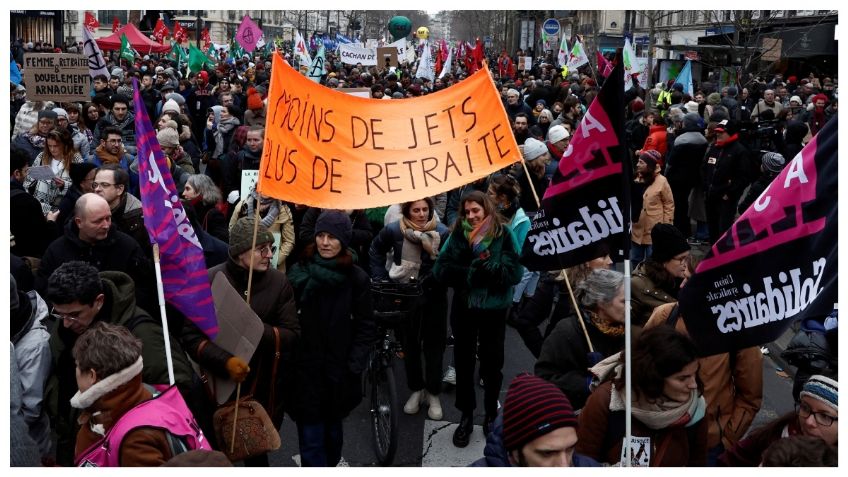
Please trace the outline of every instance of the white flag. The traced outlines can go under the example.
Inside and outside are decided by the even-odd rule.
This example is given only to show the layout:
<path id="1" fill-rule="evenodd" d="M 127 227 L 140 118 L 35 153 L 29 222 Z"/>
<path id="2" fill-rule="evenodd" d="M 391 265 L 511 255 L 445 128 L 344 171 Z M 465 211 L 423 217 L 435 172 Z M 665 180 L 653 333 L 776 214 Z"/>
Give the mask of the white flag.
<path id="1" fill-rule="evenodd" d="M 452 57 L 453 48 L 448 47 L 448 49 L 449 53 L 441 72 L 438 77 L 440 79 L 444 77 L 451 69 Z"/>
<path id="2" fill-rule="evenodd" d="M 296 33 L 294 51 L 297 56 L 298 54 L 300 65 L 311 65 L 312 59 L 308 51 L 307 45 L 304 39 L 298 31 Z"/>
<path id="3" fill-rule="evenodd" d="M 570 54 L 568 58 L 567 67 L 569 71 L 575 70 L 581 66 L 589 63 L 589 60 L 587 56 L 579 39 L 578 38 L 573 46 Z"/>
<path id="4" fill-rule="evenodd" d="M 560 66 L 566 65 L 568 60 L 568 49 L 567 40 L 564 34 L 559 48 L 557 59 Z"/>
<path id="5" fill-rule="evenodd" d="M 83 28 L 84 41 L 83 50 L 84 54 L 88 57 L 89 69 L 90 76 L 93 78 L 98 75 L 104 74 L 108 78 L 110 78 L 110 73 L 106 65 L 106 62 L 96 42 L 88 28 Z"/>
<path id="6" fill-rule="evenodd" d="M 432 56 L 429 43 L 424 42 L 424 45 L 415 77 L 418 78 L 426 78 L 433 82 L 435 76 L 432 61 Z"/>
<path id="7" fill-rule="evenodd" d="M 629 37 L 626 37 L 622 54 L 624 66 L 624 87 L 626 91 L 632 88 L 633 86 L 631 78 L 633 74 L 637 74 L 641 72 L 641 67 L 639 61 L 637 61 L 635 50 L 630 41 Z"/>

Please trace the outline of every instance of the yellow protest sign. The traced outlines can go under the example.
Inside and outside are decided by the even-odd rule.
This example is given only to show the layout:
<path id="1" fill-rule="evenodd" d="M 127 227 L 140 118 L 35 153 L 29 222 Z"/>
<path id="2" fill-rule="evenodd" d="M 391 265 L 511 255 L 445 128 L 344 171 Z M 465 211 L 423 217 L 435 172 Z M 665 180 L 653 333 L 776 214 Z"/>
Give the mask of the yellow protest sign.
<path id="1" fill-rule="evenodd" d="M 262 194 L 295 203 L 324 208 L 361 209 L 405 202 L 447 191 L 492 173 L 521 159 L 521 155 L 511 131 L 510 123 L 488 71 L 483 69 L 457 85 L 423 97 L 398 100 L 380 100 L 347 95 L 319 85 L 301 75 L 275 54 L 269 91 L 266 130 L 260 169 L 258 189 Z"/>

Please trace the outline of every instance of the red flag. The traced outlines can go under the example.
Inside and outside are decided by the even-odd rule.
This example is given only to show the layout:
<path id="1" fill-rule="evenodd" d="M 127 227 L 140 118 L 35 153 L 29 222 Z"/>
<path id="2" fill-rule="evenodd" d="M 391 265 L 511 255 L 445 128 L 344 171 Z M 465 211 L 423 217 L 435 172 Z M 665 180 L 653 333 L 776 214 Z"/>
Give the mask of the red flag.
<path id="1" fill-rule="evenodd" d="M 99 21 L 95 18 L 93 14 L 87 11 L 85 13 L 84 25 L 89 31 L 93 32 L 100 26 Z"/>
<path id="2" fill-rule="evenodd" d="M 119 30 L 121 26 L 118 18 L 117 17 L 113 17 L 113 21 L 112 28 L 113 33 L 118 31 Z"/>
<path id="3" fill-rule="evenodd" d="M 184 41 L 188 40 L 188 36 L 186 31 L 179 22 L 174 22 L 174 29 L 173 36 L 175 41 L 179 44 L 183 43 Z"/>
<path id="4" fill-rule="evenodd" d="M 501 55 L 498 60 L 498 72 L 500 77 L 503 78 L 507 77 L 512 78 L 514 77 L 514 64 L 511 58 L 504 49 Z"/>
<path id="5" fill-rule="evenodd" d="M 449 48 L 445 40 L 441 38 L 439 50 L 440 51 L 441 61 L 443 62 L 447 61 L 447 60 L 449 53 Z"/>
<path id="6" fill-rule="evenodd" d="M 598 74 L 605 78 L 606 78 L 612 70 L 612 66 L 609 62 L 600 52 L 596 50 L 597 66 Z"/>
<path id="7" fill-rule="evenodd" d="M 158 43 L 163 43 L 165 38 L 165 37 L 169 35 L 169 30 L 164 23 L 163 19 L 159 18 L 157 22 L 155 27 L 153 31 L 153 35 Z"/>
<path id="8" fill-rule="evenodd" d="M 206 50 L 210 47 L 212 43 L 208 28 L 204 28 L 201 35 L 201 39 L 203 43 L 203 49 Z"/>
<path id="9" fill-rule="evenodd" d="M 482 41 L 478 37 L 476 40 L 476 44 L 473 50 L 473 56 L 475 63 L 475 71 L 482 68 L 485 57 L 484 45 Z"/>

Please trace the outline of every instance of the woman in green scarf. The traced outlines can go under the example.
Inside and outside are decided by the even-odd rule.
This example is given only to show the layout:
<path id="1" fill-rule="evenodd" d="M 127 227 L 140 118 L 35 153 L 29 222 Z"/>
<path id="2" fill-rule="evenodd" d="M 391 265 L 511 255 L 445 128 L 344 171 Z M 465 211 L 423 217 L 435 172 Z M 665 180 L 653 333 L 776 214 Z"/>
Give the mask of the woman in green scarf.
<path id="1" fill-rule="evenodd" d="M 316 219 L 315 240 L 305 248 L 302 260 L 294 265 L 287 275 L 294 288 L 302 328 L 297 361 L 297 403 L 293 414 L 297 424 L 301 459 L 301 464 L 306 467 L 336 466 L 340 460 L 343 441 L 342 421 L 361 400 L 361 374 L 367 365 L 369 350 L 379 337 L 373 317 L 369 276 L 355 264 L 355 256 L 348 248 L 352 238 L 352 225 L 348 215 L 340 211 L 326 210 Z"/>
<path id="2" fill-rule="evenodd" d="M 473 191 L 461 198 L 457 221 L 435 264 L 434 277 L 446 286 L 453 287 L 454 291 L 451 325 L 455 339 L 454 350 L 457 384 L 455 405 L 463 414 L 453 437 L 454 446 L 467 447 L 473 427 L 473 412 L 476 406 L 474 383 L 475 353 L 480 360 L 480 374 L 484 383 L 484 397 L 485 419 L 483 425 L 484 434 L 488 433 L 497 414 L 497 402 L 503 378 L 504 346 L 506 311 L 512 301 L 513 286 L 520 281 L 523 269 L 519 263 L 518 246 L 510 228 L 504 226 L 492 200 L 485 192 Z"/>

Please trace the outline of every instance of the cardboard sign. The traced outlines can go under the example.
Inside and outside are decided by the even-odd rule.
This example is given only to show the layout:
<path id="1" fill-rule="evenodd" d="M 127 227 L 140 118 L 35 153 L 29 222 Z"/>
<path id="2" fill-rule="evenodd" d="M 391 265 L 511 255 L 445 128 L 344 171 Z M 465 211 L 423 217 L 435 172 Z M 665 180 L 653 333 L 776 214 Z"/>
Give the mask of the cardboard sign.
<path id="1" fill-rule="evenodd" d="M 218 273 L 213 279 L 211 288 L 220 332 L 213 342 L 223 349 L 249 362 L 258 346 L 264 330 L 263 323 L 246 302 L 244 298 L 232 287 L 223 273 Z M 236 383 L 229 379 L 219 378 L 209 374 L 209 379 L 214 381 L 212 387 L 216 393 L 216 400 L 219 405 L 225 403 L 236 388 Z M 200 374 L 198 364 L 191 362 L 196 372 Z"/>
<path id="2" fill-rule="evenodd" d="M 361 209 L 400 203 L 444 192 L 471 182 L 522 159 L 511 131 L 510 123 L 488 70 L 483 69 L 457 85 L 423 97 L 392 101 L 343 96 L 337 91 L 316 84 L 296 72 L 276 53 L 269 92 L 269 108 L 258 190 L 264 195 L 295 203 L 324 208 Z"/>
<path id="3" fill-rule="evenodd" d="M 518 69 L 524 71 L 529 71 L 532 67 L 532 57 L 527 56 L 529 57 L 519 57 L 518 60 Z"/>
<path id="4" fill-rule="evenodd" d="M 27 99 L 34 101 L 71 102 L 90 101 L 89 91 L 91 82 L 89 72 L 89 60 L 85 55 L 75 54 L 24 54 L 23 72 L 24 80 L 27 86 Z"/>
<path id="5" fill-rule="evenodd" d="M 243 170 L 242 174 L 240 190 L 240 198 L 245 198 L 249 196 L 250 192 L 254 190 L 259 176 L 259 170 Z"/>
<path id="6" fill-rule="evenodd" d="M 391 47 L 382 47 L 377 49 L 378 68 L 381 70 L 387 70 L 393 67 L 399 67 L 398 56 L 398 52 L 397 48 Z"/>

